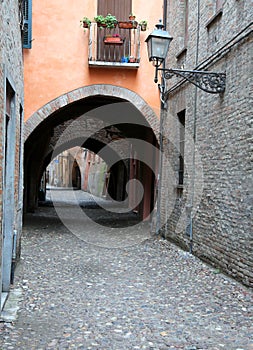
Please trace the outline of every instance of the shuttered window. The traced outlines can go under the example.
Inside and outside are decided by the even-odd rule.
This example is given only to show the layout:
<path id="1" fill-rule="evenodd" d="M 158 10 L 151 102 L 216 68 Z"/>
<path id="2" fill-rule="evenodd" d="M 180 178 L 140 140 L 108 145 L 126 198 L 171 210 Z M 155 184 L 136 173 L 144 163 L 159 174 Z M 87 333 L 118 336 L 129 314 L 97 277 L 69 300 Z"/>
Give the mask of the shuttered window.
<path id="1" fill-rule="evenodd" d="M 123 32 L 117 28 L 113 31 L 103 30 L 98 29 L 97 34 L 98 52 L 97 59 L 100 61 L 120 61 L 120 58 L 124 56 L 129 55 L 129 49 L 131 46 L 131 36 L 129 30 L 123 30 Z M 132 0 L 98 0 L 98 5 L 97 14 L 105 16 L 109 13 L 115 16 L 118 21 L 129 21 L 129 15 L 132 9 Z M 105 47 L 103 39 L 106 34 L 114 34 L 114 32 L 124 36 L 126 45 L 115 48 L 109 47 L 111 46 Z"/>
<path id="2" fill-rule="evenodd" d="M 97 10 L 98 15 L 102 15 L 104 16 L 110 13 L 116 17 L 118 21 L 124 21 L 128 20 L 128 17 L 132 10 L 132 0 L 98 0 L 98 12 Z"/>
<path id="3" fill-rule="evenodd" d="M 31 46 L 32 40 L 32 0 L 23 0 L 23 9 L 22 7 L 23 13 L 23 19 L 24 23 L 23 28 L 23 48 L 25 48 L 30 49 L 32 45 Z"/>

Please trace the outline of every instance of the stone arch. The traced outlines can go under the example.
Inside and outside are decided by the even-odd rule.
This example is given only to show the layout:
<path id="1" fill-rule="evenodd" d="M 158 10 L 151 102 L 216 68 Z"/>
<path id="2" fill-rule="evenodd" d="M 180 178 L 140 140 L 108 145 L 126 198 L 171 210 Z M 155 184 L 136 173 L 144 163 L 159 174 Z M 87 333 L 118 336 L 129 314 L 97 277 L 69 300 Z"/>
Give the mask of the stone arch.
<path id="1" fill-rule="evenodd" d="M 24 206 L 29 211 L 34 211 L 38 204 L 38 191 L 42 174 L 52 154 L 67 146 L 76 146 L 76 140 L 84 142 L 86 148 L 96 153 L 100 149 L 95 140 L 105 145 L 112 143 L 108 157 L 110 163 L 116 147 L 116 154 L 129 152 L 124 158 L 129 163 L 132 156 L 145 157 L 147 163 L 138 160 L 128 164 L 127 172 L 123 177 L 120 167 L 112 167 L 117 187 L 115 191 L 117 201 L 120 190 L 125 191 L 127 179 L 136 178 L 142 181 L 145 189 L 143 199 L 140 205 L 141 216 L 148 218 L 155 199 L 156 173 L 158 168 L 159 130 L 159 120 L 153 109 L 138 94 L 128 89 L 112 85 L 100 84 L 83 87 L 66 93 L 49 102 L 34 113 L 25 123 L 24 137 L 25 141 L 24 158 L 24 181 L 25 185 L 24 196 Z M 140 146 L 140 142 L 146 142 L 153 149 L 149 151 Z M 114 139 L 120 139 L 120 145 Z M 128 143 L 124 148 L 124 140 Z M 126 103 L 124 108 L 121 103 Z M 126 177 L 126 182 L 121 180 Z M 133 187 L 132 193 L 136 193 Z"/>
<path id="2" fill-rule="evenodd" d="M 75 102 L 82 100 L 89 97 L 102 96 L 108 96 L 118 98 L 131 103 L 144 117 L 149 124 L 153 131 L 159 143 L 159 120 L 153 109 L 136 93 L 128 89 L 108 84 L 96 84 L 79 88 L 64 94 L 49 102 L 36 111 L 25 123 L 24 137 L 24 141 L 26 141 L 32 133 L 38 126 L 38 125 L 54 112 L 63 108 L 69 104 Z"/>

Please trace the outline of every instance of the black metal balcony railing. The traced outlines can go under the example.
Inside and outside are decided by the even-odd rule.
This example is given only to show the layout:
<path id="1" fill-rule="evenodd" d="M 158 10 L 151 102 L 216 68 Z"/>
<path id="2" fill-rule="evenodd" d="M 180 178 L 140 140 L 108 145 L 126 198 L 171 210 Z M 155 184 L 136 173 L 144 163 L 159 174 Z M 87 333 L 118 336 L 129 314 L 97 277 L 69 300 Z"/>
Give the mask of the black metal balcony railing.
<path id="1" fill-rule="evenodd" d="M 122 66 L 130 68 L 138 68 L 140 60 L 140 28 L 138 27 L 135 29 L 126 29 L 117 27 L 110 30 L 106 28 L 99 28 L 96 23 L 92 23 L 89 32 L 89 45 L 88 60 L 90 66 Z M 122 39 L 120 43 L 105 43 L 104 41 L 106 37 L 110 35 L 114 37 L 118 37 Z"/>

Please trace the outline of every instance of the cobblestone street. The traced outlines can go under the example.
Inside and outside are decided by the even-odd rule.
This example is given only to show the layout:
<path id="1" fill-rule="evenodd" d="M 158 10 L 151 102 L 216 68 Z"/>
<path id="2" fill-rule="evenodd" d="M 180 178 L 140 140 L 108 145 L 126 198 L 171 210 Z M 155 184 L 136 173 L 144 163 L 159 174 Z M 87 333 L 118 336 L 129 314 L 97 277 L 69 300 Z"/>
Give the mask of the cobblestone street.
<path id="1" fill-rule="evenodd" d="M 253 350 L 253 294 L 250 290 L 167 241 L 149 235 L 149 226 L 138 222 L 135 215 L 122 212 L 119 220 L 117 214 L 98 208 L 90 196 L 80 191 L 74 191 L 82 207 L 81 211 L 87 215 L 83 218 L 76 210 L 71 198 L 73 191 L 53 191 L 66 200 L 64 205 L 59 202 L 56 210 L 51 206 L 40 207 L 37 212 L 26 216 L 23 233 L 21 261 L 18 265 L 13 288 L 22 290 L 17 320 L 12 323 L 0 322 L 0 350 L 85 349 L 113 350 L 132 349 L 166 350 L 164 349 L 205 350 Z M 57 213 L 64 217 L 66 228 L 58 218 Z M 100 205 L 108 205 L 102 199 Z M 98 223 L 91 223 L 90 217 Z"/>

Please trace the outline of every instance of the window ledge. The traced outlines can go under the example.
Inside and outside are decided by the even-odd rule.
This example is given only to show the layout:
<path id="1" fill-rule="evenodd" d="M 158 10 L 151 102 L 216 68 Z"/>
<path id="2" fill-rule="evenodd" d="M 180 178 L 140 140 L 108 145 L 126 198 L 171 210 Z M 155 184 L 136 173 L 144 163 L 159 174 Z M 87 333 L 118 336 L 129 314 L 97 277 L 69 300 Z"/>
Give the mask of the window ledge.
<path id="1" fill-rule="evenodd" d="M 206 28 L 208 29 L 217 21 L 221 18 L 223 11 L 223 9 L 221 9 L 215 13 L 208 21 L 206 24 Z"/>
<path id="2" fill-rule="evenodd" d="M 122 68 L 131 69 L 135 69 L 139 68 L 140 64 L 138 62 L 130 63 L 113 62 L 99 61 L 89 61 L 89 67 L 94 67 L 111 68 Z"/>

